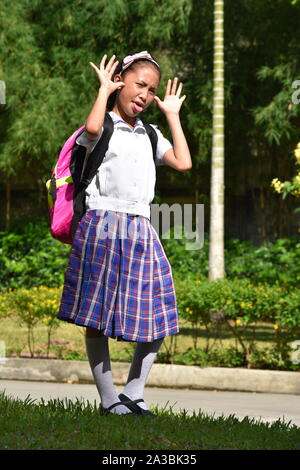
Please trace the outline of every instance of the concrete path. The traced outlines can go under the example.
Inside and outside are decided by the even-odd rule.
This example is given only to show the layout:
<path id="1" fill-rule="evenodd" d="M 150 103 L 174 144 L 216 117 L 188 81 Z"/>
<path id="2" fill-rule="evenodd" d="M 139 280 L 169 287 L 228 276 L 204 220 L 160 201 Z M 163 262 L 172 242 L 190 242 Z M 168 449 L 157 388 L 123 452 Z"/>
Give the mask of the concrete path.
<path id="1" fill-rule="evenodd" d="M 239 420 L 247 416 L 261 422 L 273 422 L 280 419 L 300 427 L 300 395 L 241 392 L 211 391 L 146 387 L 144 399 L 150 405 L 157 405 L 161 408 L 169 409 L 171 405 L 174 412 L 186 409 L 190 414 L 194 411 L 198 412 L 199 409 L 207 415 L 223 416 L 235 415 Z M 0 380 L 0 391 L 4 391 L 8 395 L 24 400 L 28 396 L 38 400 L 42 397 L 46 400 L 53 398 L 62 398 L 66 397 L 70 399 L 82 398 L 91 402 L 100 402 L 95 385 L 87 384 L 75 384 L 8 380 Z M 118 393 L 124 390 L 122 386 L 116 386 Z"/>

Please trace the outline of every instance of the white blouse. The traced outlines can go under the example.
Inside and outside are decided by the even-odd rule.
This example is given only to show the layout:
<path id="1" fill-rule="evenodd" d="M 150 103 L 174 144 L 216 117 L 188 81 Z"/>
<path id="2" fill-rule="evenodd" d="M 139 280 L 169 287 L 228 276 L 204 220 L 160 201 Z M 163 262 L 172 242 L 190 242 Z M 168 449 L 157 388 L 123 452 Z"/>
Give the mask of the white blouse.
<path id="1" fill-rule="evenodd" d="M 86 210 L 101 209 L 123 212 L 133 215 L 142 215 L 150 220 L 150 205 L 154 197 L 156 178 L 156 165 L 164 165 L 163 158 L 166 151 L 172 148 L 172 144 L 165 138 L 157 127 L 152 125 L 158 136 L 157 151 L 154 163 L 151 142 L 141 120 L 138 118 L 133 129 L 118 116 L 110 111 L 114 124 L 114 131 L 110 140 L 108 149 L 102 163 L 99 168 L 97 173 L 86 190 Z M 98 141 L 101 135 L 95 140 L 89 140 L 84 131 L 77 139 L 77 143 L 87 148 L 86 159 Z"/>

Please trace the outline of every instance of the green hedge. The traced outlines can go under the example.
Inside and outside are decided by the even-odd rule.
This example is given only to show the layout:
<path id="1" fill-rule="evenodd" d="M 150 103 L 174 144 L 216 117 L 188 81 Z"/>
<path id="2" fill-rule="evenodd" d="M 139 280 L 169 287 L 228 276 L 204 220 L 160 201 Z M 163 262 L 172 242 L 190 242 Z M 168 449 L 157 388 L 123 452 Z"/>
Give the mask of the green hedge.
<path id="1" fill-rule="evenodd" d="M 8 288 L 29 288 L 42 285 L 52 287 L 58 287 L 62 285 L 68 261 L 70 246 L 61 243 L 52 238 L 47 221 L 39 221 L 39 223 L 30 222 L 17 230 L 9 232 L 0 232 L 0 290 L 4 290 Z"/>
<path id="2" fill-rule="evenodd" d="M 191 322 L 196 333 L 198 325 L 204 326 L 211 336 L 215 336 L 216 330 L 222 325 L 236 338 L 236 351 L 242 359 L 240 364 L 250 367 L 253 362 L 257 361 L 261 353 L 256 349 L 256 333 L 259 326 L 262 322 L 270 323 L 273 327 L 273 339 L 276 352 L 276 367 L 282 366 L 284 368 L 299 369 L 298 361 L 293 364 L 290 360 L 292 342 L 300 339 L 300 288 L 287 289 L 278 283 L 272 286 L 265 284 L 254 284 L 248 279 L 229 279 L 210 281 L 206 280 L 176 279 L 176 292 L 180 315 Z M 197 350 L 197 335 L 195 335 L 194 350 Z M 206 353 L 209 353 L 209 347 L 207 342 Z M 268 352 L 264 351 L 262 357 Z"/>
<path id="3" fill-rule="evenodd" d="M 51 287 L 58 286 L 62 284 L 71 246 L 62 244 L 51 237 L 47 220 L 28 222 L 23 228 L 20 224 L 18 229 L 10 232 L 0 232 L 0 289 L 21 287 L 26 288 L 42 285 Z M 267 243 L 257 247 L 246 241 L 230 240 L 225 243 L 225 257 L 226 277 L 232 279 L 236 277 L 241 278 L 251 279 L 253 283 L 268 283 L 272 285 L 277 282 L 287 287 L 298 287 L 300 280 L 300 239 L 279 239 L 273 243 Z M 167 239 L 161 238 L 164 247 L 171 264 L 174 275 L 184 278 L 188 277 L 192 279 L 208 279 L 208 241 L 206 237 L 203 249 L 189 251 L 185 249 L 185 244 L 188 240 Z"/>
<path id="4" fill-rule="evenodd" d="M 266 283 L 273 284 L 278 282 L 286 286 L 298 286 L 300 282 L 300 242 L 299 238 L 293 238 L 289 239 L 278 239 L 273 242 L 267 242 L 259 246 L 255 246 L 249 241 L 242 241 L 235 239 L 225 241 L 225 261 L 226 277 L 231 279 L 236 277 L 250 279 L 255 283 Z M 172 238 L 173 231 L 172 229 L 170 239 L 161 239 L 174 272 L 183 277 L 187 277 L 195 279 L 208 279 L 208 258 L 209 242 L 207 237 L 205 237 L 203 248 L 199 250 L 193 250 L 189 251 L 185 249 L 186 239 L 176 239 Z"/>

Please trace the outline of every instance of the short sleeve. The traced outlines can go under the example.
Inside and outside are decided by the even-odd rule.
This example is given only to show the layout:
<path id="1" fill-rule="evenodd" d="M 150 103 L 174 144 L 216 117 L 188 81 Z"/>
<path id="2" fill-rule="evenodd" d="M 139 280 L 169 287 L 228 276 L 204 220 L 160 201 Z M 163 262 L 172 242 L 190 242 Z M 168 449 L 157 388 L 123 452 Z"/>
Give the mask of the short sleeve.
<path id="1" fill-rule="evenodd" d="M 173 148 L 173 146 L 169 140 L 164 137 L 162 133 L 158 128 L 156 125 L 150 125 L 153 127 L 157 134 L 158 138 L 156 155 L 155 162 L 157 166 L 160 166 L 165 164 L 163 160 L 163 157 L 166 152 L 167 151 L 172 148 Z"/>
<path id="2" fill-rule="evenodd" d="M 92 152 L 92 151 L 97 143 L 99 141 L 102 134 L 102 132 L 95 138 L 97 139 L 90 139 L 87 135 L 86 131 L 84 131 L 77 137 L 76 142 L 79 146 L 80 145 L 84 146 L 87 150 L 88 153 Z"/>

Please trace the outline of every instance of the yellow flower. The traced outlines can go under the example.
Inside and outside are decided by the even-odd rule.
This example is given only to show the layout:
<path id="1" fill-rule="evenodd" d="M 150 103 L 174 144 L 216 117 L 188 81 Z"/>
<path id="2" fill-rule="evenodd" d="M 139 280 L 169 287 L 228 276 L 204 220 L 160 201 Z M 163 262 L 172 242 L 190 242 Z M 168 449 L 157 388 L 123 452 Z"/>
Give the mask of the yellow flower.
<path id="1" fill-rule="evenodd" d="M 242 323 L 241 322 L 241 319 L 237 319 L 236 322 L 238 324 Z"/>
<path id="2" fill-rule="evenodd" d="M 193 312 L 188 306 L 185 310 L 187 313 L 191 315 Z"/>
<path id="3" fill-rule="evenodd" d="M 296 149 L 294 151 L 295 156 L 298 162 L 300 162 L 300 141 L 297 145 Z"/>
<path id="4" fill-rule="evenodd" d="M 279 325 L 275 323 L 274 325 L 274 329 L 278 329 L 279 327 Z"/>
<path id="5" fill-rule="evenodd" d="M 300 190 L 295 190 L 291 192 L 293 193 L 292 194 L 297 197 L 300 197 Z"/>
<path id="6" fill-rule="evenodd" d="M 284 187 L 284 183 L 280 182 L 278 178 L 274 178 L 271 183 L 271 186 L 273 186 L 276 192 L 279 193 L 280 193 L 283 187 Z"/>

